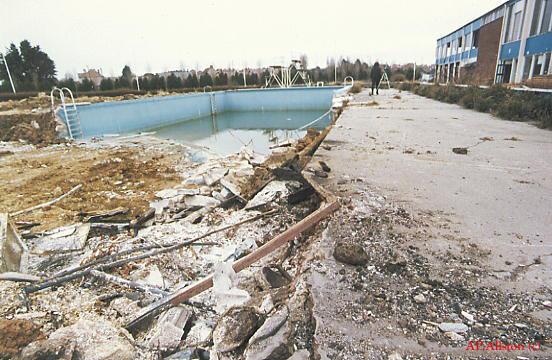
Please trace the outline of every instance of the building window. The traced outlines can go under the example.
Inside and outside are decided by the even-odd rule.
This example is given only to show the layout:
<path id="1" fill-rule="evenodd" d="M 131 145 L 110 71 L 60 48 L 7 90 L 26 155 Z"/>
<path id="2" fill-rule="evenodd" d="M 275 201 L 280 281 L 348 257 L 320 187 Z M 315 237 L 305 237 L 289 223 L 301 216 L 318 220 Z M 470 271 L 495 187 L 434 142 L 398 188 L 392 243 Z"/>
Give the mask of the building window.
<path id="1" fill-rule="evenodd" d="M 510 41 L 515 41 L 519 40 L 520 36 L 521 28 L 522 16 L 522 12 L 520 11 L 516 13 L 515 12 L 513 24 Z"/>
<path id="2" fill-rule="evenodd" d="M 523 72 L 523 80 L 525 80 L 529 78 L 532 62 L 532 56 L 526 56 L 525 58 L 525 62 Z"/>
<path id="3" fill-rule="evenodd" d="M 466 50 L 470 50 L 472 45 L 472 33 L 470 33 L 466 36 L 466 40 L 465 42 L 466 46 Z"/>
<path id="4" fill-rule="evenodd" d="M 478 48 L 479 38 L 479 30 L 477 30 L 473 32 L 473 48 Z"/>
<path id="5" fill-rule="evenodd" d="M 542 68 L 543 70 L 544 62 L 544 55 L 540 55 L 542 56 L 537 56 L 533 71 L 533 76 L 537 76 L 540 75 L 541 71 Z"/>
<path id="6" fill-rule="evenodd" d="M 532 36 L 552 31 L 551 27 L 552 17 L 552 0 L 536 0 L 531 29 L 530 35 Z"/>
<path id="7" fill-rule="evenodd" d="M 541 22 L 541 17 L 543 6 L 543 0 L 536 0 L 535 2 L 535 6 L 534 10 L 532 23 L 531 27 L 530 36 L 532 36 L 538 34 L 540 22 Z"/>
<path id="8" fill-rule="evenodd" d="M 551 26 L 552 16 L 552 0 L 546 0 L 546 3 L 544 9 L 544 14 L 542 20 L 541 28 L 539 33 L 543 33 L 551 31 L 550 24 Z"/>
<path id="9" fill-rule="evenodd" d="M 546 59 L 544 65 L 544 75 L 548 75 L 549 73 L 550 65 L 552 54 L 552 53 L 548 53 L 547 55 L 545 54 Z"/>

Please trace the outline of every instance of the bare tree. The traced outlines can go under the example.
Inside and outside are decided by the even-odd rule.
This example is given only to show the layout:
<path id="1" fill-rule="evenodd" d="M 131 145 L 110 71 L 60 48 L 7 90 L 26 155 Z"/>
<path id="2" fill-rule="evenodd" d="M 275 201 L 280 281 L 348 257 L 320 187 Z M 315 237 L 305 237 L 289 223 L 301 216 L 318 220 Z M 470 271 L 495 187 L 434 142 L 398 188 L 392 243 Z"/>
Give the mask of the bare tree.
<path id="1" fill-rule="evenodd" d="M 308 58 L 306 54 L 302 54 L 300 57 L 300 58 L 302 69 L 308 69 Z"/>

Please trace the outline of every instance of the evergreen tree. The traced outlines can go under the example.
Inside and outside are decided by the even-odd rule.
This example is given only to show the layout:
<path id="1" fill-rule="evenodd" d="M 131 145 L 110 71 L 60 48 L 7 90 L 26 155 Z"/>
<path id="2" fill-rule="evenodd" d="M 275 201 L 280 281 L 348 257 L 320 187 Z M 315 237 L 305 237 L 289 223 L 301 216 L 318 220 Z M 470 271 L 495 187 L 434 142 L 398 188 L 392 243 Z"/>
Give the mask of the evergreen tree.
<path id="1" fill-rule="evenodd" d="M 132 88 L 132 84 L 133 76 L 132 72 L 129 66 L 127 65 L 126 64 L 122 70 L 122 75 L 119 79 L 119 87 L 122 88 Z"/>
<path id="2" fill-rule="evenodd" d="M 170 89 L 177 89 L 182 88 L 182 83 L 180 78 L 178 77 L 173 73 L 171 73 L 167 78 L 167 87 Z"/>
<path id="3" fill-rule="evenodd" d="M 213 85 L 213 81 L 211 76 L 207 73 L 203 74 L 200 77 L 199 83 L 200 87 L 208 86 L 212 86 Z"/>
<path id="4" fill-rule="evenodd" d="M 16 45 L 12 43 L 7 51 L 4 55 L 10 69 L 11 75 L 17 89 L 22 90 L 48 90 L 55 85 L 56 81 L 55 77 L 56 73 L 55 64 L 46 53 L 41 50 L 39 46 L 32 46 L 28 40 L 22 40 L 18 49 Z M 6 71 L 5 66 L 0 66 L 0 79 L 9 82 L 9 78 Z"/>
<path id="5" fill-rule="evenodd" d="M 75 82 L 72 78 L 68 78 L 58 82 L 57 86 L 60 88 L 64 88 L 65 87 L 69 89 L 73 92 L 76 92 L 77 90 L 77 86 Z"/>
<path id="6" fill-rule="evenodd" d="M 214 80 L 214 84 L 218 86 L 224 86 L 228 85 L 228 78 L 226 73 L 225 73 L 222 72 L 217 74 Z"/>
<path id="7" fill-rule="evenodd" d="M 108 78 L 103 78 L 100 84 L 100 90 L 105 91 L 114 89 L 114 83 L 112 79 Z"/>
<path id="8" fill-rule="evenodd" d="M 151 85 L 149 79 L 146 77 L 140 77 L 139 80 L 141 89 L 147 91 L 152 90 L 151 87 Z"/>
<path id="9" fill-rule="evenodd" d="M 199 82 L 196 75 L 194 74 L 190 74 L 186 80 L 185 83 L 185 87 L 188 88 L 195 88 L 199 87 Z"/>
<path id="10" fill-rule="evenodd" d="M 90 79 L 85 78 L 79 84 L 78 83 L 77 90 L 82 92 L 93 91 L 94 89 L 94 85 Z"/>

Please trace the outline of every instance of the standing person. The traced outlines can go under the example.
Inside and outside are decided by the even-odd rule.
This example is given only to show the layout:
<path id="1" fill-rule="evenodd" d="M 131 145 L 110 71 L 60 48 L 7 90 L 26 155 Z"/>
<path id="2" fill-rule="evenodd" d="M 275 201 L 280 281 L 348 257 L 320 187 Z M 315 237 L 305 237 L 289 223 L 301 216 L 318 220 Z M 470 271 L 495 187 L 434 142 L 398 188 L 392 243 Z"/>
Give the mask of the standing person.
<path id="1" fill-rule="evenodd" d="M 371 89 L 371 95 L 374 95 L 374 87 L 376 90 L 376 94 L 379 95 L 379 87 L 382 75 L 382 71 L 378 61 L 376 61 L 373 66 L 371 70 L 371 84 L 372 82 Z"/>

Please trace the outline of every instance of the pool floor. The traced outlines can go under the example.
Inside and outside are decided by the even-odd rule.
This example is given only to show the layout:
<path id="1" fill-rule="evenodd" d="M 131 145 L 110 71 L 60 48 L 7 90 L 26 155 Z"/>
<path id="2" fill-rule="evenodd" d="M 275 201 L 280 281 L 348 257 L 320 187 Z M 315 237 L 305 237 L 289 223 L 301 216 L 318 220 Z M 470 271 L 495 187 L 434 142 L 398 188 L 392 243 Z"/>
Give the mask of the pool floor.
<path id="1" fill-rule="evenodd" d="M 237 152 L 245 145 L 250 145 L 257 154 L 267 155 L 271 152 L 270 146 L 292 139 L 297 139 L 305 136 L 306 130 L 296 130 L 322 116 L 328 110 L 302 111 L 224 112 L 213 117 L 209 116 L 186 121 L 155 129 L 156 137 L 173 140 L 185 144 L 191 144 L 196 145 L 222 156 Z M 329 114 L 311 126 L 316 129 L 322 129 L 330 124 L 331 119 Z"/>

